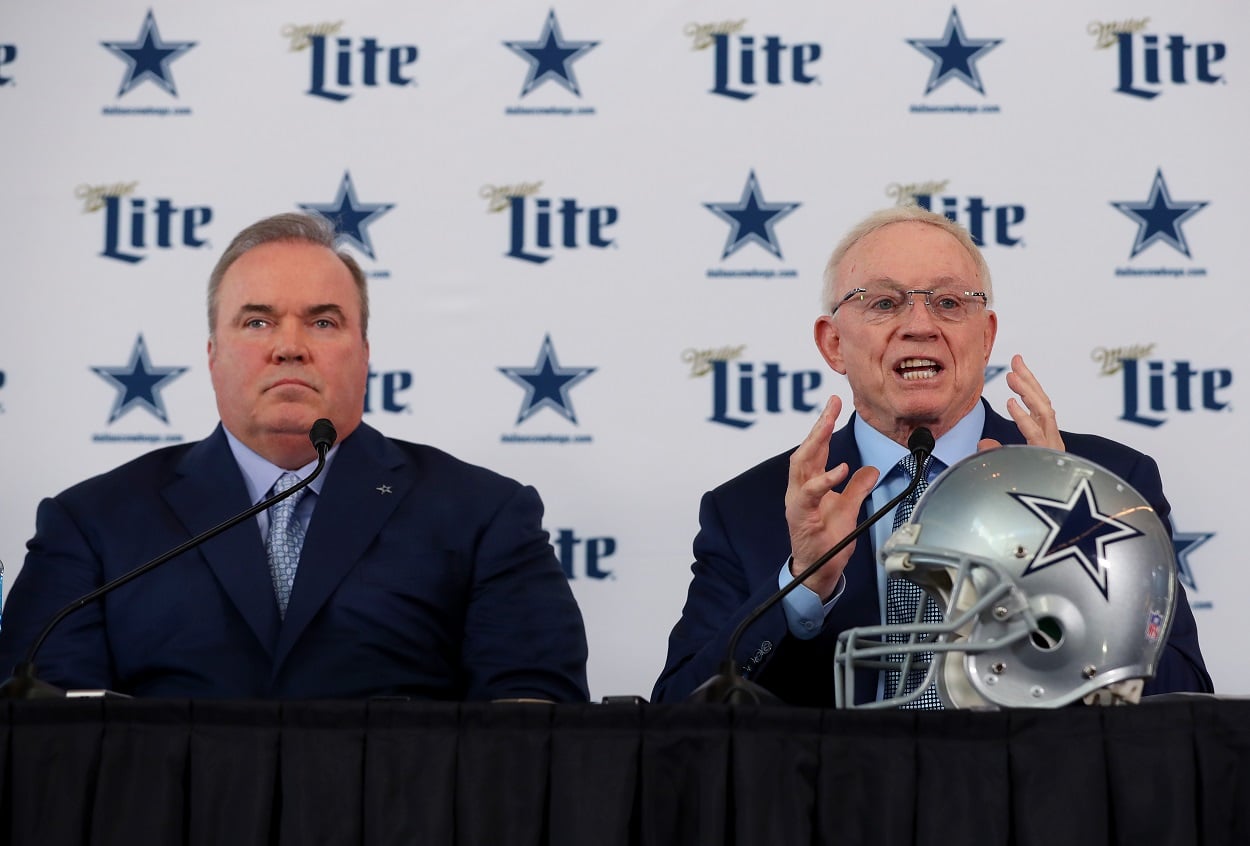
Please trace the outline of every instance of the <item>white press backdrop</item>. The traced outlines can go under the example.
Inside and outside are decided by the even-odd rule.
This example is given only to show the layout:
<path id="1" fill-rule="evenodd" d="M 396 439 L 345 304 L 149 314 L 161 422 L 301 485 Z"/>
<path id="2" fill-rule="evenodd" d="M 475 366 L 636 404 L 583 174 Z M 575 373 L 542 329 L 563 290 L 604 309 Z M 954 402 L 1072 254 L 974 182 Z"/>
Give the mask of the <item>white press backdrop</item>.
<path id="1" fill-rule="evenodd" d="M 306 208 L 333 215 L 370 277 L 374 312 L 368 422 L 392 436 L 431 443 L 537 486 L 547 503 L 547 523 L 587 619 L 592 694 L 649 693 L 684 598 L 700 493 L 803 437 L 828 392 L 849 393 L 811 343 L 822 264 L 840 233 L 870 210 L 904 200 L 923 201 L 979 231 L 993 272 L 1001 329 L 986 394 L 1001 411 L 1009 392 L 998 370 L 1020 351 L 1050 392 L 1064 428 L 1106 434 L 1156 456 L 1174 509 L 1180 559 L 1211 671 L 1222 693 L 1250 693 L 1250 671 L 1236 649 L 1248 591 L 1236 493 L 1250 463 L 1240 440 L 1241 365 L 1233 335 L 1244 327 L 1245 141 L 1250 124 L 1243 57 L 1250 48 L 1250 6 L 1227 2 L 998 3 L 635 2 L 471 3 L 51 0 L 0 7 L 0 247 L 5 327 L 0 333 L 0 551 L 7 589 L 20 567 L 38 499 L 161 444 L 202 438 L 217 421 L 205 363 L 204 280 L 235 231 L 269 213 Z"/>

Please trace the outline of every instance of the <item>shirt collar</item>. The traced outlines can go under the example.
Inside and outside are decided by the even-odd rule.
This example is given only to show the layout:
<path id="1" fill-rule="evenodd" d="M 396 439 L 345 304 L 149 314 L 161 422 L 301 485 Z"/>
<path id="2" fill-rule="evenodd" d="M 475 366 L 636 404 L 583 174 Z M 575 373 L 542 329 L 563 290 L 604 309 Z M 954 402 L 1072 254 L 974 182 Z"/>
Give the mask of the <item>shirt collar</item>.
<path id="1" fill-rule="evenodd" d="M 933 453 L 935 458 L 946 468 L 976 451 L 985 422 L 985 410 L 983 404 L 978 401 L 971 411 L 958 421 L 953 428 L 937 440 Z M 854 436 L 861 455 L 863 465 L 876 467 L 881 475 L 878 484 L 884 482 L 897 463 L 909 453 L 906 448 L 876 430 L 857 414 L 854 419 Z"/>
<path id="2" fill-rule="evenodd" d="M 247 446 L 222 425 L 231 451 L 243 475 L 248 491 L 249 501 L 255 504 L 267 496 L 278 478 L 288 471 L 271 463 Z M 302 479 L 307 478 L 318 463 L 315 459 L 294 472 Z M 309 486 L 313 492 L 319 495 L 327 473 L 323 472 Z M 326 459 L 326 471 L 337 452 L 340 444 L 335 444 L 328 453 Z"/>

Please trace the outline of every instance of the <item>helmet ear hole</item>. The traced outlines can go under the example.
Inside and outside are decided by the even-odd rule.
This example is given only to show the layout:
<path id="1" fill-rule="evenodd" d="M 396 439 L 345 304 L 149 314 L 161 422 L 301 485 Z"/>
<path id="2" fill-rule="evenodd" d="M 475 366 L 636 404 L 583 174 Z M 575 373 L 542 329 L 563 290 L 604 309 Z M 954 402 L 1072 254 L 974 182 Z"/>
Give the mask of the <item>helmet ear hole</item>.
<path id="1" fill-rule="evenodd" d="M 1063 641 L 1064 631 L 1061 622 L 1055 617 L 1048 616 L 1038 619 L 1038 628 L 1030 634 L 1030 639 L 1034 647 L 1045 652 L 1049 652 L 1059 648 Z"/>

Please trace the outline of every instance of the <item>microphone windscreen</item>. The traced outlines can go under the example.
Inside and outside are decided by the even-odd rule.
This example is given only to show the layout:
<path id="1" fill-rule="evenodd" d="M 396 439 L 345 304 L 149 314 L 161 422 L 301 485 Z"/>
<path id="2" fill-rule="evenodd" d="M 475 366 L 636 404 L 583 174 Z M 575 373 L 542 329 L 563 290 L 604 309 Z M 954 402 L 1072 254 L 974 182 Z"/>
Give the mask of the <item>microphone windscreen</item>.
<path id="1" fill-rule="evenodd" d="M 320 418 L 314 422 L 308 435 L 315 449 L 328 451 L 333 445 L 337 437 L 337 433 L 331 421 L 325 418 Z"/>
<path id="2" fill-rule="evenodd" d="M 919 427 L 913 431 L 909 438 L 907 446 L 909 451 L 913 453 L 922 452 L 927 455 L 932 453 L 935 446 L 935 440 L 930 430 L 925 427 Z"/>

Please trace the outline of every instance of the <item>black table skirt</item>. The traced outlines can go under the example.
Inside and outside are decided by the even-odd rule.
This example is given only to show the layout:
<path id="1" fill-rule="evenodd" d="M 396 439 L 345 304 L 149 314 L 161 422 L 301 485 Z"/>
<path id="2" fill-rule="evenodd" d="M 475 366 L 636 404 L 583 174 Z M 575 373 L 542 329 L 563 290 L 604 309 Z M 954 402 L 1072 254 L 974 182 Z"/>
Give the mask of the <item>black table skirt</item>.
<path id="1" fill-rule="evenodd" d="M 1014 846 L 1250 844 L 1250 701 L 1194 699 L 1118 708 L 988 713 L 850 713 L 807 709 L 680 705 L 465 705 L 387 701 L 310 703 L 95 700 L 0 702 L 0 844 L 428 844 L 613 846 L 631 844 L 777 844 L 905 844 Z"/>

